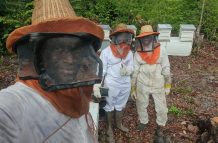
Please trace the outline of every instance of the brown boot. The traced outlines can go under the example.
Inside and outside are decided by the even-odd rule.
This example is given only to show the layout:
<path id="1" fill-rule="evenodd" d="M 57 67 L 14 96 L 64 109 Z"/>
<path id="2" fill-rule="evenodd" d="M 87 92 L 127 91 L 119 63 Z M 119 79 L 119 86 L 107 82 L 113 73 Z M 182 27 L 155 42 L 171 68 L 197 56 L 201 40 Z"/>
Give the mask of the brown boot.
<path id="1" fill-rule="evenodd" d="M 122 125 L 122 121 L 123 111 L 116 111 L 115 115 L 117 116 L 115 116 L 116 122 L 116 127 L 122 131 L 125 132 L 129 132 L 129 129 Z"/>
<path id="2" fill-rule="evenodd" d="M 113 132 L 112 126 L 112 122 L 113 112 L 106 112 L 107 126 L 107 133 L 106 131 L 107 137 L 107 142 L 110 143 L 115 143 Z"/>
<path id="3" fill-rule="evenodd" d="M 153 143 L 164 143 L 164 136 L 162 131 L 162 127 L 158 125 L 156 129 L 155 130 L 154 138 Z"/>
<path id="4" fill-rule="evenodd" d="M 147 124 L 140 123 L 137 127 L 137 131 L 143 131 L 147 126 Z"/>
<path id="5" fill-rule="evenodd" d="M 157 126 L 156 131 L 157 135 L 162 136 L 163 136 L 163 130 L 164 126 L 158 125 Z"/>

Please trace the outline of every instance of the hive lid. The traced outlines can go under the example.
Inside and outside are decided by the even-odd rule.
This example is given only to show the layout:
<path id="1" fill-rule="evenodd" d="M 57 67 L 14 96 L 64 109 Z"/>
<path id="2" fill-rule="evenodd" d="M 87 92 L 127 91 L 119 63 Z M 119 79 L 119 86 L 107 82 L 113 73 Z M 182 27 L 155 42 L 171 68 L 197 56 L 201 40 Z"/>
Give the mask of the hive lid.
<path id="1" fill-rule="evenodd" d="M 172 28 L 173 27 L 169 24 L 158 24 L 158 28 L 159 30 L 162 29 L 166 29 L 171 30 Z"/>
<path id="2" fill-rule="evenodd" d="M 184 31 L 195 31 L 196 29 L 196 27 L 192 24 L 181 24 L 180 27 L 181 30 Z"/>

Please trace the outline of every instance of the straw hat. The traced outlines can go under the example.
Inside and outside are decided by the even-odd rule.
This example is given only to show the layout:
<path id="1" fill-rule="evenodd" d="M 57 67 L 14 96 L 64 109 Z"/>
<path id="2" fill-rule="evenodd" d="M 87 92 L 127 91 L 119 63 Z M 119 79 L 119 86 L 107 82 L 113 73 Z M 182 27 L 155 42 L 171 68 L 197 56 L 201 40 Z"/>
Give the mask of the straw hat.
<path id="1" fill-rule="evenodd" d="M 137 38 L 144 37 L 150 35 L 157 35 L 161 34 L 158 32 L 154 32 L 152 26 L 150 25 L 145 25 L 141 27 L 140 33 L 137 37 Z"/>
<path id="2" fill-rule="evenodd" d="M 127 25 L 123 23 L 118 24 L 115 28 L 114 27 L 112 34 L 111 32 L 110 37 L 113 35 L 117 34 L 115 33 L 128 32 L 134 34 L 134 31 L 132 29 L 128 29 Z"/>
<path id="3" fill-rule="evenodd" d="M 82 32 L 91 34 L 102 40 L 104 39 L 104 33 L 102 28 L 93 22 L 85 18 L 76 16 L 76 15 L 69 1 L 70 0 L 35 0 L 34 3 L 34 8 L 32 16 L 32 24 L 27 26 L 22 27 L 14 30 L 9 36 L 7 39 L 6 44 L 7 49 L 11 52 L 13 52 L 12 49 L 13 44 L 20 38 L 23 36 L 33 32 L 52 32 L 69 33 L 73 33 Z"/>

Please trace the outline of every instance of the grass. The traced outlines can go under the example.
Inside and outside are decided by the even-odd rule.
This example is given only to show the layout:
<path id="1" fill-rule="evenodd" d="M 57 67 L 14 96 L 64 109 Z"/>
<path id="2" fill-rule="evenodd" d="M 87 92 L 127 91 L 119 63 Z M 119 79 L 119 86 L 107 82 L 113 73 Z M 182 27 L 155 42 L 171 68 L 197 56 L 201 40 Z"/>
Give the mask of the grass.
<path id="1" fill-rule="evenodd" d="M 190 116 L 194 115 L 194 113 L 192 109 L 190 108 L 186 110 L 180 108 L 173 105 L 171 107 L 170 105 L 169 112 L 170 114 L 174 114 L 175 116 L 180 117 L 185 115 Z"/>
<path id="2" fill-rule="evenodd" d="M 178 117 L 182 116 L 183 111 L 181 111 L 183 110 L 173 105 L 169 108 L 169 113 L 176 115 Z"/>

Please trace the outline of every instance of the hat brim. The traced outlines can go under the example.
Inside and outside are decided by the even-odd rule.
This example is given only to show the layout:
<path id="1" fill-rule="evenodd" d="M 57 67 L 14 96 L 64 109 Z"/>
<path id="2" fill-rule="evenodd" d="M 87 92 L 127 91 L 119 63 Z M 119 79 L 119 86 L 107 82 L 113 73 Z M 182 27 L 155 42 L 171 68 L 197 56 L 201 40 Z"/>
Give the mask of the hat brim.
<path id="1" fill-rule="evenodd" d="M 139 38 L 151 35 L 159 35 L 161 33 L 157 32 L 145 32 L 137 36 L 135 37 L 138 38 Z"/>
<path id="2" fill-rule="evenodd" d="M 130 29 L 121 29 L 123 30 L 118 30 L 111 33 L 109 37 L 110 37 L 118 33 L 121 33 L 126 32 L 134 34 L 134 31 Z"/>
<path id="3" fill-rule="evenodd" d="M 78 32 L 88 33 L 93 35 L 100 39 L 102 41 L 104 38 L 104 33 L 102 28 L 93 22 L 85 18 L 81 17 L 70 17 L 66 18 L 51 19 L 48 21 L 42 22 L 37 24 L 25 26 L 17 29 L 12 32 L 7 39 L 6 44 L 6 48 L 7 48 L 9 52 L 13 52 L 12 47 L 13 45 L 17 40 L 25 35 L 26 35 L 33 32 L 52 32 L 71 33 L 80 33 Z"/>

